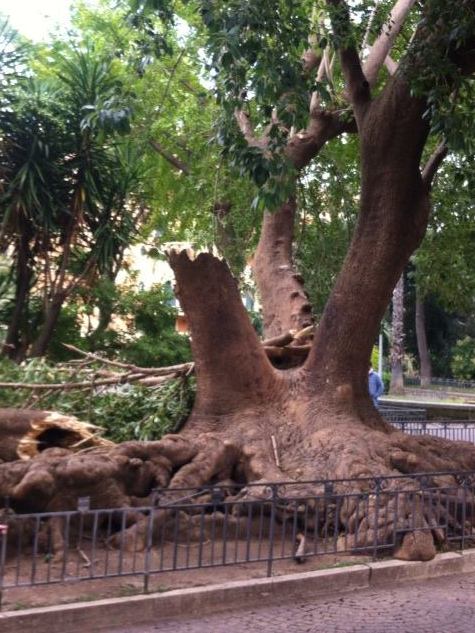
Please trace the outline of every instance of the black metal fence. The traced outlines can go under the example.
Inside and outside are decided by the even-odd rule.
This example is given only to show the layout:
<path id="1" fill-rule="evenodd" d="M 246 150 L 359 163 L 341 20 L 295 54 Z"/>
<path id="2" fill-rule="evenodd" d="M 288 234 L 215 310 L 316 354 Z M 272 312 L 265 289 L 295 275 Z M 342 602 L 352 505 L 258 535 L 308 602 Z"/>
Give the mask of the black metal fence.
<path id="1" fill-rule="evenodd" d="M 458 441 L 467 441 L 475 444 L 475 421 L 459 420 L 439 420 L 427 421 L 427 411 L 423 408 L 414 408 L 392 407 L 382 405 L 379 410 L 384 419 L 403 432 L 413 435 L 429 435 L 446 439 Z"/>
<path id="2" fill-rule="evenodd" d="M 424 474 L 402 477 L 387 477 L 259 485 L 214 487 L 192 490 L 157 491 L 153 506 L 140 508 L 94 509 L 88 507 L 88 499 L 81 499 L 77 510 L 54 513 L 16 514 L 7 508 L 2 511 L 0 531 L 0 589 L 127 576 L 143 576 L 143 590 L 148 591 L 150 577 L 164 572 L 250 563 L 264 564 L 267 575 L 271 576 L 274 561 L 291 559 L 301 562 L 306 558 L 331 554 L 363 554 L 375 557 L 385 552 L 392 553 L 407 532 L 430 531 L 442 541 L 463 549 L 474 537 L 474 514 L 475 472 Z"/>
<path id="3" fill-rule="evenodd" d="M 414 408 L 392 407 L 385 405 L 381 405 L 379 408 L 380 413 L 385 420 L 392 423 L 395 422 L 420 421 L 427 421 L 427 410 L 424 408 L 412 407 Z"/>
<path id="4" fill-rule="evenodd" d="M 475 389 L 475 381 L 454 379 L 442 378 L 433 377 L 430 382 L 431 386 L 440 386 L 451 389 Z M 404 376 L 404 384 L 408 386 L 420 386 L 420 377 L 412 376 Z"/>
<path id="5" fill-rule="evenodd" d="M 475 422 L 459 421 L 435 421 L 431 422 L 425 421 L 399 420 L 401 421 L 392 421 L 391 424 L 402 431 L 412 435 L 430 435 L 441 438 L 457 441 L 463 441 L 470 442 L 475 444 Z"/>

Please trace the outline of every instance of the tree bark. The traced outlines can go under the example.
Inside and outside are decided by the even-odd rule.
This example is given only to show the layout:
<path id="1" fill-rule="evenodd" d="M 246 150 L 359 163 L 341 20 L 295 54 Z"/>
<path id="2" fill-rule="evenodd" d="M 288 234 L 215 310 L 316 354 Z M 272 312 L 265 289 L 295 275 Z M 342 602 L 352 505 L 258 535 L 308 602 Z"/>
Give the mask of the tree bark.
<path id="1" fill-rule="evenodd" d="M 32 357 L 41 357 L 45 355 L 47 351 L 61 312 L 62 307 L 65 299 L 64 293 L 57 292 L 54 295 L 48 305 L 40 331 L 36 339 L 32 345 L 30 355 Z"/>
<path id="2" fill-rule="evenodd" d="M 367 384 L 367 369 L 373 344 L 393 290 L 411 254 L 420 243 L 426 229 L 430 207 L 427 189 L 423 185 L 419 169 L 421 154 L 429 130 L 422 118 L 424 103 L 410 96 L 409 89 L 402 79 L 392 79 L 379 98 L 371 102 L 364 99 L 357 109 L 359 134 L 361 139 L 362 183 L 359 219 L 348 253 L 323 314 L 306 367 L 313 374 L 315 388 L 325 391 L 340 389 L 346 394 L 344 400 L 367 410 L 368 405 Z"/>
<path id="3" fill-rule="evenodd" d="M 21 362 L 24 359 L 26 351 L 26 345 L 22 338 L 25 334 L 25 314 L 28 304 L 28 300 L 33 272 L 30 265 L 30 258 L 29 237 L 26 227 L 22 227 L 18 240 L 18 246 L 16 266 L 17 272 L 15 286 L 15 305 L 11 317 L 2 350 L 2 354 L 17 362 Z"/>
<path id="4" fill-rule="evenodd" d="M 431 360 L 427 340 L 426 330 L 425 311 L 424 301 L 420 295 L 420 293 L 416 287 L 416 299 L 415 322 L 417 342 L 420 366 L 420 385 L 424 388 L 429 388 L 431 384 L 432 372 Z"/>
<path id="5" fill-rule="evenodd" d="M 390 394 L 400 394 L 404 392 L 403 365 L 404 349 L 404 278 L 402 274 L 393 292 L 392 308 L 392 329 L 390 359 L 391 369 Z"/>
<path id="6" fill-rule="evenodd" d="M 195 416 L 219 416 L 254 404 L 266 397 L 267 386 L 274 380 L 274 372 L 252 326 L 242 303 L 236 281 L 231 277 L 227 265 L 208 254 L 202 253 L 194 260 L 188 259 L 187 252 L 169 254 L 170 263 L 176 275 L 175 291 L 185 312 L 192 335 L 191 341 L 197 379 L 197 393 L 195 407 Z M 196 301 L 205 288 L 206 301 Z"/>
<path id="7" fill-rule="evenodd" d="M 302 278 L 296 271 L 293 264 L 292 250 L 294 234 L 294 226 L 296 211 L 296 200 L 292 197 L 275 212 L 265 212 L 259 243 L 255 253 L 252 267 L 262 305 L 264 332 L 265 338 L 271 338 L 291 330 L 300 330 L 312 324 L 313 320 L 311 304 L 305 291 Z"/>

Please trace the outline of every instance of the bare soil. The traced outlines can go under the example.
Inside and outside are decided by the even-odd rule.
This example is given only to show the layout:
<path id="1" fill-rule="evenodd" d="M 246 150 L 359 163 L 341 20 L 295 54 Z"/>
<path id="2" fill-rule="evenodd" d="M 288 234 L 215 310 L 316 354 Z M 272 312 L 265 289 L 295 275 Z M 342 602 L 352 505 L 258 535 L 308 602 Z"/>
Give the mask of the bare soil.
<path id="1" fill-rule="evenodd" d="M 138 572 L 144 568 L 144 553 L 132 552 L 122 552 L 101 547 L 93 551 L 83 547 L 80 552 L 71 549 L 63 562 L 56 562 L 47 556 L 26 554 L 16 559 L 7 560 L 5 572 L 2 610 L 8 611 L 139 594 L 144 591 L 144 577 Z M 154 547 L 149 561 L 150 574 L 148 592 L 162 592 L 183 588 L 203 586 L 231 581 L 265 577 L 267 573 L 265 554 L 268 550 L 268 542 L 253 539 L 248 545 L 245 541 L 227 543 L 229 564 L 222 565 L 223 547 L 222 542 L 199 544 L 193 543 L 189 547 L 166 542 L 161 548 Z M 307 556 L 301 564 L 292 559 L 273 561 L 272 575 L 277 576 L 333 567 L 338 567 L 368 562 L 372 557 L 337 553 L 327 554 L 323 553 L 316 556 Z M 248 556 L 256 558 L 261 548 L 260 562 L 233 563 Z M 200 560 L 202 568 L 186 569 L 185 565 L 196 566 Z M 289 555 L 291 543 L 286 543 L 284 554 Z M 279 543 L 275 555 L 280 555 L 283 547 Z M 109 576 L 105 578 L 94 578 L 94 574 Z M 174 566 L 176 571 L 169 571 Z"/>

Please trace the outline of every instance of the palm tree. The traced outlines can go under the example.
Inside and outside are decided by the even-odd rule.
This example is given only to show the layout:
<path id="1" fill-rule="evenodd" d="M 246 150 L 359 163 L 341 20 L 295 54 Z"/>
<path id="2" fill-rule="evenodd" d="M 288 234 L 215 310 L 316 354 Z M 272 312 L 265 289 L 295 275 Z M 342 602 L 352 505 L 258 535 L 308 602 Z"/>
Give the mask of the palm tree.
<path id="1" fill-rule="evenodd" d="M 2 353 L 21 361 L 33 337 L 30 354 L 34 356 L 44 355 L 52 336 L 64 302 L 102 266 L 105 258 L 118 250 L 110 247 L 114 239 L 123 243 L 133 226 L 126 218 L 133 211 L 127 196 L 137 175 L 137 163 L 124 163 L 120 135 L 128 131 L 130 113 L 129 98 L 110 62 L 102 60 L 91 48 L 83 50 L 65 49 L 54 58 L 56 72 L 23 80 L 13 87 L 8 102 L 4 98 L 0 118 L 1 244 L 11 252 L 15 281 L 15 298 L 11 305 L 9 325 Z M 29 311 L 33 281 L 35 299 L 42 298 L 36 325 Z"/>
<path id="2" fill-rule="evenodd" d="M 58 79 L 63 89 L 63 116 L 67 126 L 66 138 L 67 148 L 62 161 L 64 190 L 62 215 L 66 219 L 45 254 L 49 260 L 48 264 L 49 276 L 45 277 L 43 318 L 38 335 L 32 345 L 31 356 L 41 356 L 45 354 L 63 305 L 78 286 L 92 276 L 101 258 L 101 246 L 105 244 L 103 239 L 97 241 L 97 231 L 104 233 L 104 223 L 114 226 L 110 215 L 120 209 L 113 209 L 111 203 L 118 200 L 111 195 L 110 185 L 117 182 L 115 175 L 117 156 L 117 135 L 128 131 L 130 110 L 127 104 L 128 97 L 110 63 L 97 57 L 93 49 L 66 51 L 59 59 Z"/>
<path id="3" fill-rule="evenodd" d="M 29 78 L 26 71 L 27 48 L 21 44 L 18 37 L 5 20 L 0 20 L 0 78 L 3 88 L 0 99 L 0 251 L 9 253 L 12 268 L 10 277 L 14 287 L 13 296 L 4 302 L 9 324 L 2 347 L 2 353 L 20 361 L 24 355 L 27 344 L 25 336 L 29 328 L 28 307 L 30 289 L 33 283 L 36 254 L 43 240 L 44 227 L 51 225 L 54 215 L 54 199 L 51 193 L 58 175 L 55 165 L 55 154 L 49 140 L 55 138 L 58 132 L 54 109 L 55 98 L 46 88 Z"/>

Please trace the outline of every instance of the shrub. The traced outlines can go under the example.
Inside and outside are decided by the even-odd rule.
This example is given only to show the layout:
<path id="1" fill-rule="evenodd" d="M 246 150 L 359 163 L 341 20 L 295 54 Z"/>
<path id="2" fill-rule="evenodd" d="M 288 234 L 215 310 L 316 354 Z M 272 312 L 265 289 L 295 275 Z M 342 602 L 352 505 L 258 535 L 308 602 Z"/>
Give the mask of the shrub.
<path id="1" fill-rule="evenodd" d="M 471 337 L 468 336 L 458 341 L 457 342 L 453 349 L 451 366 L 454 377 L 461 380 L 475 380 L 475 339 Z"/>

